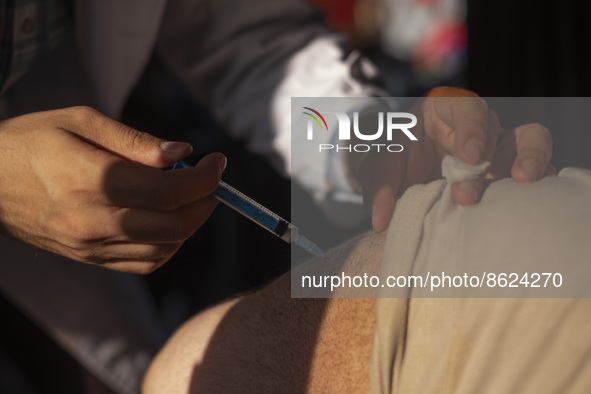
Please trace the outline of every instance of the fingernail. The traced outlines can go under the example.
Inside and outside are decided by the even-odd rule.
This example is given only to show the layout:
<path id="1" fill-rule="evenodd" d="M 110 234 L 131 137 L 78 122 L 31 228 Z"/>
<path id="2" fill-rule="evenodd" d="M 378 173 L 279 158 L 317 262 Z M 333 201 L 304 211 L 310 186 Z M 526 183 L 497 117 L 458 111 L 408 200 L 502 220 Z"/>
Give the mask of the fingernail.
<path id="1" fill-rule="evenodd" d="M 539 171 L 538 166 L 535 160 L 531 159 L 526 159 L 528 160 L 524 160 L 521 164 L 521 168 L 522 172 L 526 174 L 529 180 L 533 180 L 537 179 Z"/>
<path id="2" fill-rule="evenodd" d="M 189 143 L 184 142 L 168 141 L 164 141 L 160 146 L 162 150 L 168 153 L 183 154 L 187 155 L 191 153 L 193 149 Z"/>
<path id="3" fill-rule="evenodd" d="M 458 190 L 464 195 L 465 199 L 466 202 L 471 203 L 476 203 L 478 200 L 478 191 L 476 187 L 473 183 L 469 182 L 459 182 L 458 185 Z"/>
<path id="4" fill-rule="evenodd" d="M 224 171 L 226 167 L 227 163 L 227 159 L 222 153 L 218 159 L 219 174 L 220 173 L 221 175 Z"/>
<path id="5" fill-rule="evenodd" d="M 471 138 L 465 143 L 464 150 L 467 157 L 471 164 L 477 164 L 480 162 L 482 153 L 482 146 L 479 140 L 475 138 Z"/>

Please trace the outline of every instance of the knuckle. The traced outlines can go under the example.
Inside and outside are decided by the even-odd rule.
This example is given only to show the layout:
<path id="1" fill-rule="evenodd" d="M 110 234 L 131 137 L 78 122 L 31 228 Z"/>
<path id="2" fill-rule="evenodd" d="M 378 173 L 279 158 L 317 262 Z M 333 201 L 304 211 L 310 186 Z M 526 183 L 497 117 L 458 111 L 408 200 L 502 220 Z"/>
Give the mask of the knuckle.
<path id="1" fill-rule="evenodd" d="M 69 220 L 65 220 L 61 225 L 63 229 L 62 231 L 65 235 L 68 243 L 76 249 L 84 249 L 89 245 L 100 241 L 102 237 L 96 227 L 83 218 L 70 218 Z"/>
<path id="2" fill-rule="evenodd" d="M 152 137 L 148 134 L 144 132 L 139 131 L 128 126 L 123 124 L 119 124 L 119 128 L 118 132 L 123 136 L 123 148 L 127 151 L 137 151 L 142 149 L 150 141 Z"/>
<path id="3" fill-rule="evenodd" d="M 473 134 L 480 138 L 485 138 L 485 135 L 488 128 L 486 119 L 464 119 L 463 122 L 464 126 L 469 126 L 464 130 L 469 130 Z"/>
<path id="4" fill-rule="evenodd" d="M 85 123 L 93 123 L 99 116 L 100 118 L 100 113 L 96 110 L 90 107 L 86 106 L 79 106 L 70 108 L 72 112 L 71 116 L 73 116 L 78 119 L 78 121 Z"/>
<path id="5" fill-rule="evenodd" d="M 78 106 L 76 107 L 72 107 L 67 109 L 66 115 L 68 119 L 72 120 L 77 133 L 81 133 L 90 138 L 93 139 L 96 133 L 102 129 L 102 125 L 99 121 L 104 117 L 99 111 L 87 106 Z"/>
<path id="6" fill-rule="evenodd" d="M 135 150 L 142 145 L 143 136 L 142 138 L 143 133 L 129 127 L 125 125 L 121 124 L 119 127 L 119 132 L 125 136 L 125 140 L 126 148 L 131 150 Z"/>

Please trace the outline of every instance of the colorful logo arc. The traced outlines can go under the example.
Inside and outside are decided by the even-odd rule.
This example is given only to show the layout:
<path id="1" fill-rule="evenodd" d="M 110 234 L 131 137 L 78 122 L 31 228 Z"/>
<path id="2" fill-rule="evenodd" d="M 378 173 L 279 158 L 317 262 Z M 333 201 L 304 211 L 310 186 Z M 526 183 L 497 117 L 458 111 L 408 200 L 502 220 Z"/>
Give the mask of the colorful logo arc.
<path id="1" fill-rule="evenodd" d="M 315 114 L 321 119 L 324 124 L 326 132 L 328 129 L 327 123 L 323 116 L 317 111 L 309 107 L 303 107 L 303 108 L 313 112 Z M 317 117 L 307 112 L 303 112 L 303 114 L 305 114 L 309 116 L 315 120 L 318 124 L 319 125 L 321 130 L 323 129 L 322 125 Z"/>

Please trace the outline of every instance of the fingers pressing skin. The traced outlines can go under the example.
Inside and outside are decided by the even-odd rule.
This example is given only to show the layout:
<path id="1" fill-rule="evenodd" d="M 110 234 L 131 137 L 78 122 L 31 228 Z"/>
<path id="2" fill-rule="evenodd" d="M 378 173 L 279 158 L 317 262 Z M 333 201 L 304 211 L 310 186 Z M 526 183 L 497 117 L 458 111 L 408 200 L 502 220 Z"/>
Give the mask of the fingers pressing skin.
<path id="1" fill-rule="evenodd" d="M 555 168 L 549 164 L 552 151 L 552 139 L 547 129 L 538 124 L 521 125 L 511 133 L 504 133 L 496 115 L 493 111 L 488 110 L 486 102 L 473 93 L 462 89 L 444 88 L 435 88 L 426 97 L 438 97 L 433 100 L 426 99 L 423 108 L 427 108 L 425 121 L 426 133 L 438 145 L 437 149 L 455 155 L 468 164 L 477 164 L 485 160 L 492 162 L 488 177 L 497 177 L 512 176 L 516 182 L 532 182 L 546 175 L 556 173 Z M 462 205 L 473 205 L 481 199 L 484 176 L 477 179 L 452 185 L 452 195 L 455 201 Z M 453 141 L 453 149 L 450 149 L 450 141 Z"/>
<path id="2" fill-rule="evenodd" d="M 495 113 L 489 109 L 486 102 L 473 92 L 456 88 L 441 87 L 431 90 L 416 106 L 418 121 L 416 131 L 420 142 L 405 147 L 404 151 L 394 157 L 361 159 L 363 170 L 355 175 L 362 187 L 366 209 L 371 213 L 374 231 L 381 232 L 387 228 L 398 197 L 409 187 L 418 183 L 424 183 L 440 178 L 441 161 L 445 155 L 455 155 L 467 164 L 475 165 L 485 161 L 492 162 L 488 172 L 474 180 L 452 184 L 451 191 L 454 201 L 462 205 L 476 204 L 482 196 L 484 179 L 512 176 L 517 182 L 530 182 L 557 171 L 549 163 L 552 150 L 552 142 L 548 130 L 537 124 L 521 126 L 511 132 L 504 132 Z"/>

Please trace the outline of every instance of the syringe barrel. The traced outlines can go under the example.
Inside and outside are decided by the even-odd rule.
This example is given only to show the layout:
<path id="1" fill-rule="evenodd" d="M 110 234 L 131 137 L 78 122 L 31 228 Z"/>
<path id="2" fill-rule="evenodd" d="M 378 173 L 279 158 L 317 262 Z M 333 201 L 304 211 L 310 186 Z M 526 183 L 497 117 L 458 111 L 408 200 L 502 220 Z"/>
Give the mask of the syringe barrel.
<path id="1" fill-rule="evenodd" d="M 287 221 L 223 181 L 220 181 L 217 188 L 212 194 L 216 199 L 243 215 L 250 219 L 286 242 L 289 243 L 297 240 L 298 234 L 298 229 Z M 183 161 L 179 161 L 174 165 L 173 169 L 192 167 Z"/>
<path id="2" fill-rule="evenodd" d="M 240 213 L 287 242 L 290 242 L 289 236 L 292 225 L 284 219 L 250 198 L 231 186 L 221 180 L 218 186 L 212 195 L 226 205 Z M 286 234 L 289 238 L 285 238 Z"/>

